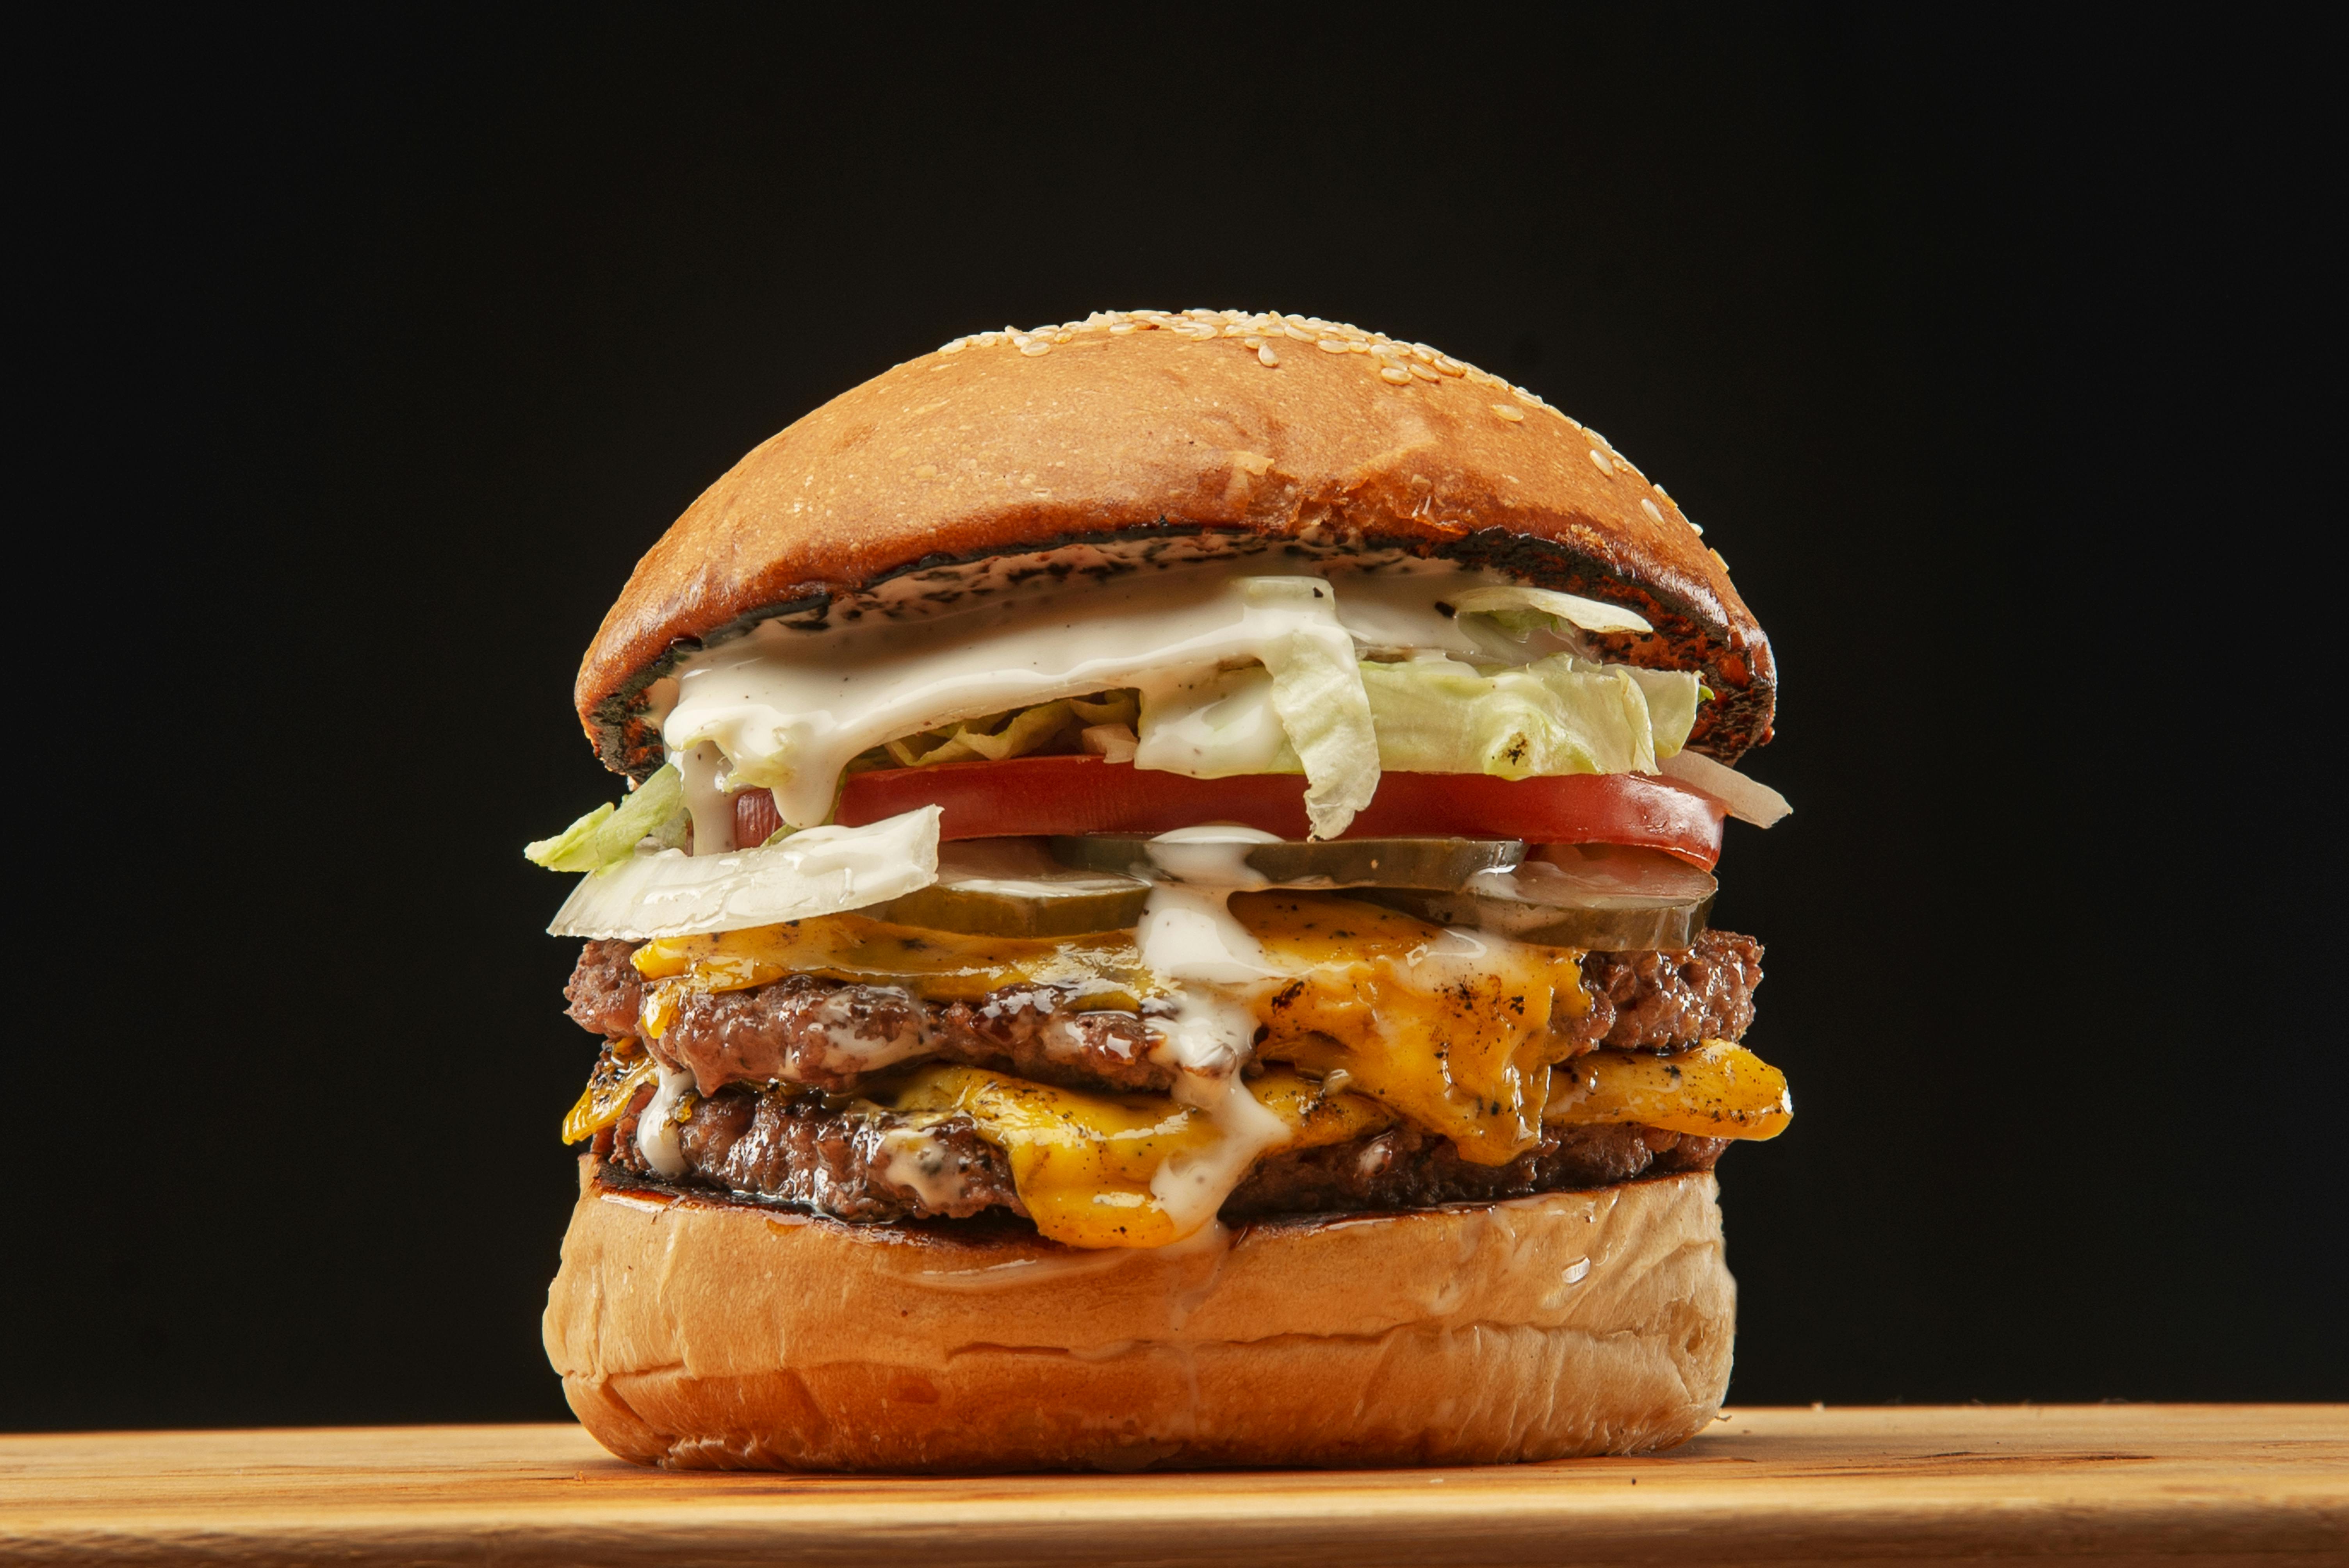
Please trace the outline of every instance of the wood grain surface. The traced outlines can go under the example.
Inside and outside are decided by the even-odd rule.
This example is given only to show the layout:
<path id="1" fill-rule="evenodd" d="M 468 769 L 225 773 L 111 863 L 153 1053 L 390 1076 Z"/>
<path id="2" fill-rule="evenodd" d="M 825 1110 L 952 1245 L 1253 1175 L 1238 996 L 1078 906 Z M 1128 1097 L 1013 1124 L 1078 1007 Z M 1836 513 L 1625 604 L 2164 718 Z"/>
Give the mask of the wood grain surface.
<path id="1" fill-rule="evenodd" d="M 2120 1406 L 1734 1410 L 1682 1450 L 1653 1458 L 1435 1470 L 935 1479 L 652 1472 L 613 1460 L 574 1426 L 536 1426 L 0 1436 L 0 1558 L 19 1562 L 643 1563 L 667 1568 L 735 1562 L 984 1564 L 1072 1563 L 1885 1563 L 1925 1557 L 2090 1559 L 2108 1563 L 2349 1563 L 2349 1406 Z"/>

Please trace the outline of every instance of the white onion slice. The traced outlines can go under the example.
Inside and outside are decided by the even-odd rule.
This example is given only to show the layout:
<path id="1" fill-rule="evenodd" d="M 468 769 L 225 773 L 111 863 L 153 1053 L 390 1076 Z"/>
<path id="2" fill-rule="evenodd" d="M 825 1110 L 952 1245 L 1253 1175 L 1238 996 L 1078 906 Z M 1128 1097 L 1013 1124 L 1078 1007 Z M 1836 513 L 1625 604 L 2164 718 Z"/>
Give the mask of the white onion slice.
<path id="1" fill-rule="evenodd" d="M 646 939 L 719 932 L 814 917 L 868 906 L 918 891 L 936 881 L 940 809 L 933 804 L 860 828 L 833 826 L 808 830 L 765 847 L 694 857 L 675 850 L 638 854 L 583 878 L 548 928 L 549 934 L 595 939 Z"/>
<path id="2" fill-rule="evenodd" d="M 1791 804 L 1777 791 L 1702 755 L 1683 749 L 1659 763 L 1659 771 L 1714 797 L 1726 806 L 1731 816 L 1766 829 L 1791 813 Z"/>

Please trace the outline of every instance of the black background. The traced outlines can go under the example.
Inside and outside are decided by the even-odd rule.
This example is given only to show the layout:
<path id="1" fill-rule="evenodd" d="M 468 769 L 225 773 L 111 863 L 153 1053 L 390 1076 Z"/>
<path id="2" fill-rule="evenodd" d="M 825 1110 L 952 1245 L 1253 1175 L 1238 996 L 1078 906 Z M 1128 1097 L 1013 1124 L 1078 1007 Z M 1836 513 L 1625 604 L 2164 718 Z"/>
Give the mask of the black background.
<path id="1" fill-rule="evenodd" d="M 516 851 L 611 793 L 567 707 L 574 664 L 637 553 L 745 449 L 825 398 L 950 336 L 1123 305 L 1287 308 L 1431 342 L 1525 383 L 1604 431 L 1705 522 L 1782 655 L 1781 739 L 1745 765 L 1798 806 L 1777 830 L 1733 829 L 1718 919 L 1770 944 L 1755 1045 L 1791 1073 L 1800 1113 L 1789 1135 L 1723 1165 L 1741 1310 L 1737 1401 L 2347 1398 L 2337 835 L 2330 731 L 2340 582 L 2335 263 L 2313 250 L 2335 190 L 2313 170 L 2316 41 L 2206 13 L 2187 26 L 1872 20 L 1863 12 L 1429 11 L 1316 26 L 1302 12 L 978 9 L 812 33 L 796 11 L 358 12 L 158 34 L 121 15 L 19 61 L 20 364 L 11 635 L 26 913 L 17 924 L 12 1222 L 0 1424 L 25 1427 L 558 1418 L 536 1326 L 574 1179 L 554 1130 L 592 1056 L 559 1007 L 572 947 L 538 934 L 564 887 Z"/>

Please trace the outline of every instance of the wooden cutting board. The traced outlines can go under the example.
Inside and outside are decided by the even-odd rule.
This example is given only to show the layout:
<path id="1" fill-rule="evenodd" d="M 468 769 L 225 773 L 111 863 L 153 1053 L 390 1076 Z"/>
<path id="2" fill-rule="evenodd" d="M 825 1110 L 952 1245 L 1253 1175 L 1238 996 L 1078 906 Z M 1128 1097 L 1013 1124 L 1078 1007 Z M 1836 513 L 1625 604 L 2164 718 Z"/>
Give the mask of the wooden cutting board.
<path id="1" fill-rule="evenodd" d="M 611 1460 L 574 1426 L 533 1426 L 0 1436 L 0 1558 L 10 1562 L 173 1561 L 659 1564 L 830 1562 L 966 1568 L 1065 1563 L 1883 1563 L 1917 1557 L 2069 1558 L 2128 1563 L 2349 1563 L 2349 1406 L 2115 1407 L 1736 1409 L 1682 1450 L 1655 1458 L 1426 1470 L 927 1479 L 655 1472 Z"/>

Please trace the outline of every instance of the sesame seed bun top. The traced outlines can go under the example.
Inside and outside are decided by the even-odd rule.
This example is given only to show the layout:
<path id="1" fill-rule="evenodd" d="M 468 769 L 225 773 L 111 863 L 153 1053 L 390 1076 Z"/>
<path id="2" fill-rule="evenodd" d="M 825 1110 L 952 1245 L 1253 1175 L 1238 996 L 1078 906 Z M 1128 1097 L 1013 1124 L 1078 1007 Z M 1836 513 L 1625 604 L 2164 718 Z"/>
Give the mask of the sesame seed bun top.
<path id="1" fill-rule="evenodd" d="M 1635 608 L 1656 634 L 1601 638 L 1611 659 L 1698 671 L 1717 696 L 1701 711 L 1690 745 L 1725 762 L 1770 737 L 1775 667 L 1766 638 L 1714 554 L 1671 500 L 1599 436 L 1528 393 L 1434 350 L 1316 319 L 1216 311 L 1102 313 L 1060 327 L 983 333 L 899 366 L 831 400 L 755 449 L 702 494 L 641 560 L 585 655 L 574 695 L 582 721 L 608 766 L 642 776 L 661 760 L 646 689 L 686 655 L 773 616 L 813 625 L 849 603 L 895 610 L 989 589 L 1022 565 L 1180 560 L 1287 546 L 1308 557 L 1397 553 L 1440 558 Z"/>

